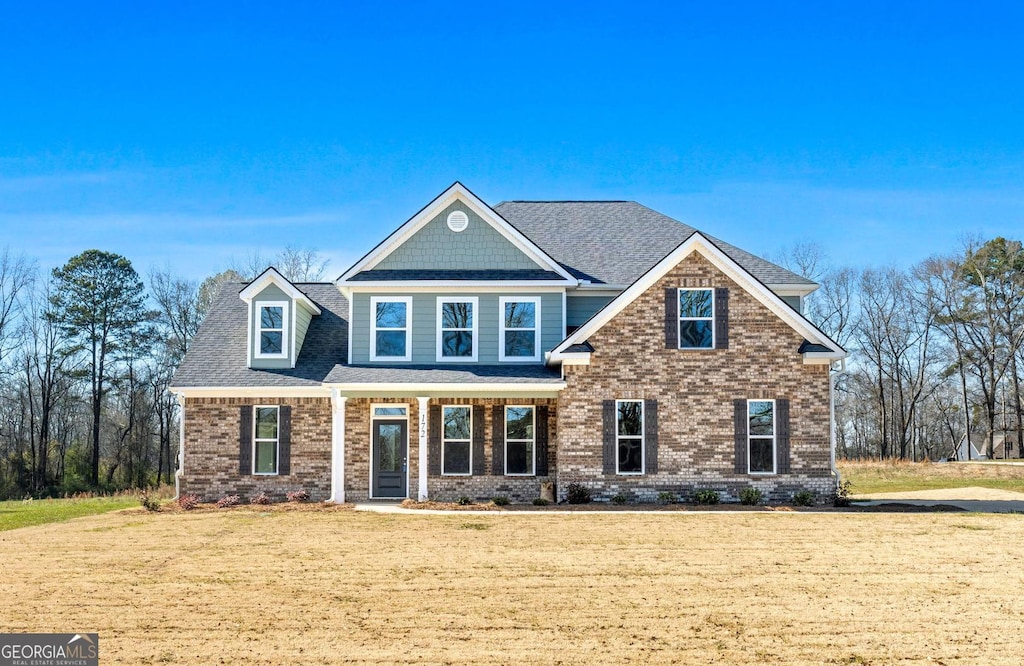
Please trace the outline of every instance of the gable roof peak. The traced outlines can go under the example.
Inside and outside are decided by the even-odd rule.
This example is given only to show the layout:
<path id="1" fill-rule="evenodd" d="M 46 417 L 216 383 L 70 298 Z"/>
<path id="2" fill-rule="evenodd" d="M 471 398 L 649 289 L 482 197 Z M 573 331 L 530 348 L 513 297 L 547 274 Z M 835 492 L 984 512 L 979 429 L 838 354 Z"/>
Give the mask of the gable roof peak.
<path id="1" fill-rule="evenodd" d="M 270 284 L 274 284 L 291 298 L 306 305 L 316 315 L 322 314 L 320 308 L 300 289 L 273 266 L 270 266 L 261 273 L 244 287 L 239 293 L 240 299 L 248 303 L 258 294 Z"/>

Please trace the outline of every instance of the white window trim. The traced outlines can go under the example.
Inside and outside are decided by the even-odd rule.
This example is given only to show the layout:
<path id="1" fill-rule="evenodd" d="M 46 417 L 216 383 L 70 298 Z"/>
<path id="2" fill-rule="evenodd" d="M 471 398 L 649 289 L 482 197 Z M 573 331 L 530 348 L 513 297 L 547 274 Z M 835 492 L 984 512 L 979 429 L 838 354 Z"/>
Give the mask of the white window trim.
<path id="1" fill-rule="evenodd" d="M 536 405 L 506 405 L 504 411 L 504 468 L 505 476 L 520 477 L 536 477 L 536 464 L 537 450 L 536 441 L 537 437 L 536 424 Z M 527 408 L 531 409 L 533 438 L 531 440 L 521 439 L 509 440 L 508 435 L 508 410 L 511 408 Z M 531 448 L 533 457 L 530 473 L 512 473 L 508 472 L 508 445 L 509 441 L 516 443 L 524 443 L 528 442 L 532 444 Z"/>
<path id="2" fill-rule="evenodd" d="M 616 416 L 615 421 L 616 450 L 615 452 L 616 460 L 616 474 L 624 476 L 641 476 L 645 474 L 646 466 L 646 454 L 645 407 L 644 400 L 634 399 L 617 399 L 615 405 L 615 412 Z M 619 470 L 619 443 L 621 438 L 632 439 L 636 439 L 636 436 L 621 436 L 619 433 L 619 404 L 628 402 L 636 402 L 640 403 L 640 414 L 641 432 L 640 436 L 641 460 L 641 469 L 637 472 L 624 472 Z"/>
<path id="3" fill-rule="evenodd" d="M 369 357 L 371 361 L 378 361 L 382 360 L 391 361 L 409 362 L 412 358 L 412 297 L 370 297 L 370 322 Z M 383 356 L 377 354 L 376 341 L 376 333 L 378 329 L 376 323 L 376 311 L 378 303 L 400 303 L 406 304 L 405 349 L 405 356 Z M 382 330 L 392 331 L 403 330 L 398 328 L 383 328 Z"/>
<path id="4" fill-rule="evenodd" d="M 747 399 L 747 462 L 748 474 L 757 475 L 777 475 L 777 405 L 775 399 Z M 756 435 L 751 435 L 749 422 L 750 416 L 750 404 L 753 402 L 768 402 L 772 404 L 772 436 Z M 772 444 L 772 469 L 770 472 L 764 471 L 752 471 L 750 467 L 750 462 L 751 458 L 750 451 L 751 441 L 755 439 L 760 440 L 766 440 L 770 439 Z"/>
<path id="5" fill-rule="evenodd" d="M 499 300 L 499 343 L 498 354 L 499 362 L 539 362 L 541 358 L 541 297 L 527 297 L 501 296 Z M 534 328 L 518 328 L 508 329 L 505 325 L 505 311 L 507 303 L 533 303 L 535 307 Z M 533 331 L 535 335 L 534 352 L 532 356 L 507 356 L 505 340 L 507 330 L 520 331 Z"/>
<path id="6" fill-rule="evenodd" d="M 478 330 L 480 318 L 479 305 L 479 297 L 437 297 L 435 333 L 436 331 L 436 362 L 465 363 L 477 362 L 479 354 L 479 341 Z M 468 330 L 466 329 L 442 329 L 442 311 L 445 303 L 472 303 L 472 326 L 468 329 L 471 333 L 472 339 L 472 355 L 468 357 L 451 357 L 443 356 L 443 330 Z"/>
<path id="7" fill-rule="evenodd" d="M 441 472 L 442 476 L 472 476 L 473 472 L 473 409 L 471 405 L 458 405 L 450 404 L 441 406 Z M 469 430 L 470 436 L 468 440 L 456 439 L 448 440 L 445 436 L 444 428 L 445 418 L 445 410 L 450 408 L 465 408 L 469 410 Z M 467 442 L 469 446 L 469 472 L 445 472 L 445 448 L 448 441 L 457 442 Z"/>
<path id="8" fill-rule="evenodd" d="M 252 474 L 255 476 L 274 476 L 279 475 L 280 463 L 280 405 L 253 405 L 253 412 L 252 456 Z M 275 410 L 277 417 L 277 439 L 261 438 L 257 438 L 257 432 L 258 420 L 257 415 L 259 409 L 271 409 Z M 257 456 L 257 444 L 260 442 L 268 442 L 271 441 L 275 442 L 275 472 L 256 472 Z"/>
<path id="9" fill-rule="evenodd" d="M 680 293 L 688 291 L 706 291 L 710 292 L 711 298 L 711 313 L 710 318 L 706 317 L 683 317 L 681 311 L 677 312 L 677 344 L 679 349 L 688 350 L 702 350 L 700 351 L 712 350 L 716 348 L 715 314 L 715 289 L 711 287 L 701 287 L 699 288 L 678 288 L 676 299 L 676 303 L 677 311 L 679 307 Z M 710 347 L 686 347 L 682 346 L 681 332 L 682 328 L 680 324 L 685 321 L 710 321 L 712 336 Z"/>
<path id="10" fill-rule="evenodd" d="M 257 301 L 253 324 L 255 328 L 253 355 L 258 359 L 285 359 L 289 358 L 290 340 L 289 330 L 290 316 L 290 303 L 286 301 Z M 275 328 L 263 328 L 262 323 L 262 311 L 263 307 L 282 307 L 282 337 L 281 352 L 270 354 L 261 352 L 260 348 L 262 331 L 275 331 L 280 330 Z"/>

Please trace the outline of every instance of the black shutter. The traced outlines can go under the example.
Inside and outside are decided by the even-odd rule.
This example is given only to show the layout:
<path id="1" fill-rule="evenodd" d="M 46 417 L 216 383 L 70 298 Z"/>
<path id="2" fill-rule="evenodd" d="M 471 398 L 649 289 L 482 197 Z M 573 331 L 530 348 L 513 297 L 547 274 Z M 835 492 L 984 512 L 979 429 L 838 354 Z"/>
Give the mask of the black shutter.
<path id="1" fill-rule="evenodd" d="M 536 441 L 536 467 L 535 472 L 536 476 L 547 476 L 549 472 L 548 467 L 548 406 L 536 406 L 536 413 L 535 433 Z"/>
<path id="2" fill-rule="evenodd" d="M 617 456 L 616 435 L 616 400 L 605 400 L 602 404 L 603 428 L 603 470 L 604 474 L 615 474 L 617 467 L 616 460 Z"/>
<path id="3" fill-rule="evenodd" d="M 665 288 L 665 345 L 666 349 L 679 349 L 679 334 L 678 289 L 674 288 Z"/>
<path id="4" fill-rule="evenodd" d="M 748 459 L 747 438 L 748 426 L 747 403 L 746 399 L 735 399 L 734 404 L 735 459 L 735 473 L 744 475 L 748 473 Z"/>
<path id="5" fill-rule="evenodd" d="M 495 405 L 492 409 L 492 467 L 491 471 L 492 475 L 499 476 L 504 475 L 504 460 L 505 450 L 504 446 L 505 434 L 505 427 L 504 406 L 500 405 Z"/>
<path id="6" fill-rule="evenodd" d="M 242 475 L 251 475 L 253 471 L 252 456 L 253 416 L 254 408 L 251 406 L 241 406 L 240 411 L 239 454 L 239 473 Z"/>
<path id="7" fill-rule="evenodd" d="M 278 475 L 290 475 L 291 426 L 291 415 L 292 407 L 284 405 L 279 407 L 279 419 L 278 428 L 279 446 Z"/>
<path id="8" fill-rule="evenodd" d="M 442 414 L 440 406 L 428 406 L 428 475 L 433 476 L 439 476 L 441 473 L 441 452 Z"/>
<path id="9" fill-rule="evenodd" d="M 645 440 L 644 444 L 645 448 L 644 454 L 645 458 L 645 474 L 658 474 L 658 404 L 656 400 L 644 400 L 644 428 Z"/>
<path id="10" fill-rule="evenodd" d="M 729 290 L 726 288 L 716 288 L 714 291 L 715 305 L 714 303 L 715 313 L 715 349 L 729 349 L 729 333 L 728 329 L 729 313 Z"/>
<path id="11" fill-rule="evenodd" d="M 485 440 L 486 436 L 485 423 L 485 409 L 483 405 L 473 405 L 472 410 L 472 454 L 473 460 L 472 473 L 475 475 L 481 475 L 485 474 L 486 465 L 485 458 Z"/>
<path id="12" fill-rule="evenodd" d="M 780 474 L 790 474 L 790 401 L 786 399 L 777 399 L 775 403 L 776 450 L 777 460 L 777 467 L 776 472 Z"/>

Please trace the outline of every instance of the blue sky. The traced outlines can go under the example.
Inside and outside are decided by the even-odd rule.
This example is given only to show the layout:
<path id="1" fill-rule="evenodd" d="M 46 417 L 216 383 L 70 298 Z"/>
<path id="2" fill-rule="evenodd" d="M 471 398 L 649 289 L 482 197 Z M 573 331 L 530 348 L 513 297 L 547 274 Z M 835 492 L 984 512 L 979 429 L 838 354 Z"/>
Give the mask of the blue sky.
<path id="1" fill-rule="evenodd" d="M 5 3 L 0 12 L 0 242 L 50 268 L 90 246 L 127 255 L 141 272 L 164 265 L 188 277 L 201 278 L 256 249 L 268 255 L 287 244 L 316 248 L 331 259 L 332 278 L 457 178 L 491 204 L 507 199 L 633 199 L 759 254 L 799 241 L 816 240 L 838 264 L 905 264 L 954 249 L 964 235 L 1024 237 L 1024 7 L 1019 3 L 864 2 L 766 3 L 389 3 Z"/>

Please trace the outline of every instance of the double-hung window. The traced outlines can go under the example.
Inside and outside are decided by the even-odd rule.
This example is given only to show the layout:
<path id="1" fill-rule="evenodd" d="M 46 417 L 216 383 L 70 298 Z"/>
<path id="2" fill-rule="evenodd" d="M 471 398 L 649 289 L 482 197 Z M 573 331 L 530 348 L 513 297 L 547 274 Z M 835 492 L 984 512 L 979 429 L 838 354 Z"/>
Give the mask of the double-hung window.
<path id="1" fill-rule="evenodd" d="M 258 302 L 256 347 L 255 354 L 256 358 L 286 358 L 288 350 L 287 322 L 289 303 L 283 302 Z"/>
<path id="2" fill-rule="evenodd" d="M 437 361 L 474 362 L 478 359 L 477 322 L 478 297 L 469 297 L 465 298 L 437 298 Z"/>
<path id="3" fill-rule="evenodd" d="M 776 445 L 775 400 L 748 400 L 748 473 L 774 474 L 776 470 Z"/>
<path id="4" fill-rule="evenodd" d="M 625 475 L 634 474 L 643 474 L 644 468 L 644 404 L 642 400 L 616 400 L 616 444 L 617 454 L 616 473 Z"/>
<path id="5" fill-rule="evenodd" d="M 389 297 L 371 297 L 370 301 L 371 341 L 370 360 L 411 361 L 411 325 L 412 299 L 408 297 L 401 298 Z"/>
<path id="6" fill-rule="evenodd" d="M 714 289 L 690 289 L 682 288 L 678 290 L 679 306 L 679 349 L 714 349 Z"/>
<path id="7" fill-rule="evenodd" d="M 499 361 L 540 361 L 540 337 L 539 333 L 540 311 L 540 298 L 510 297 L 500 297 L 499 302 L 500 317 Z"/>
<path id="8" fill-rule="evenodd" d="M 505 406 L 505 475 L 518 475 L 531 476 L 535 474 L 535 409 L 531 406 Z"/>
<path id="9" fill-rule="evenodd" d="M 279 408 L 275 406 L 255 406 L 254 412 L 253 463 L 253 474 L 258 475 L 278 475 L 279 445 Z"/>
<path id="10" fill-rule="evenodd" d="M 472 408 L 468 406 L 444 406 L 443 410 L 442 475 L 470 475 L 472 468 Z"/>

